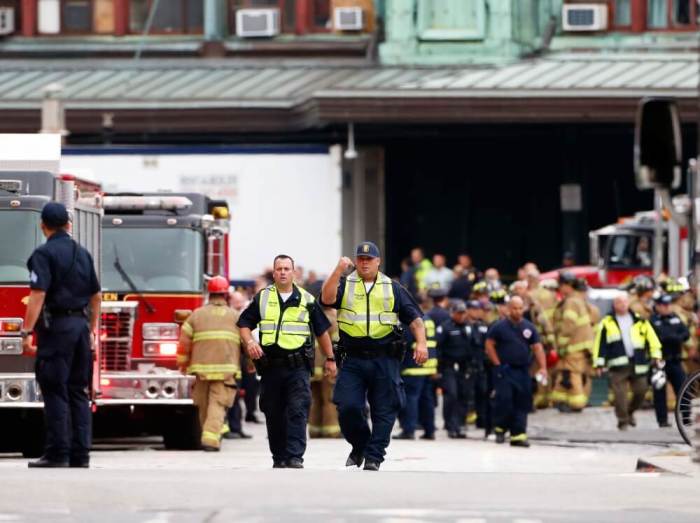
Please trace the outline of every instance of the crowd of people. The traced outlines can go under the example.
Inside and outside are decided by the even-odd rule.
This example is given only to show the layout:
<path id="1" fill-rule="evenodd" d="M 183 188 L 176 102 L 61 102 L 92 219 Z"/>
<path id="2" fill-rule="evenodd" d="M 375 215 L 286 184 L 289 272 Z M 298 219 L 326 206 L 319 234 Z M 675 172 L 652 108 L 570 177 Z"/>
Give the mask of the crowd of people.
<path id="1" fill-rule="evenodd" d="M 547 371 L 541 374 L 533 351 L 528 362 L 531 402 L 525 404 L 528 410 L 554 407 L 563 413 L 579 413 L 590 404 L 593 377 L 607 375 L 609 383 L 608 401 L 614 406 L 620 431 L 636 425 L 634 412 L 646 402 L 653 402 L 659 427 L 669 426 L 668 412 L 687 373 L 697 368 L 698 325 L 695 295 L 684 279 L 661 278 L 657 283 L 649 276 L 639 276 L 625 289 L 620 289 L 608 311 L 600 311 L 588 298 L 588 283 L 563 269 L 556 280 L 543 280 L 535 263 L 525 263 L 518 271 L 516 280 L 506 286 L 497 268 L 477 269 L 468 254 L 460 254 L 451 268 L 445 255 L 437 253 L 428 259 L 421 248 L 414 248 L 402 264 L 402 273 L 396 278 L 411 294 L 424 313 L 431 358 L 420 368 L 412 362 L 410 347 L 413 341 L 407 328 L 404 332 L 408 348 L 401 373 L 407 398 L 399 419 L 401 430 L 393 438 L 415 440 L 418 427 L 423 429 L 422 439 L 436 438 L 435 408 L 441 395 L 444 428 L 449 438 L 465 438 L 468 425 L 473 423 L 487 437 L 502 443 L 509 430 L 496 408 L 498 395 L 494 393 L 494 374 L 500 372 L 489 358 L 487 347 L 491 328 L 498 320 L 511 318 L 513 300 L 522 310 L 522 318 L 534 325 L 534 335 L 542 345 Z M 312 384 L 312 403 L 309 430 L 310 437 L 340 437 L 340 429 L 332 399 L 333 381 L 323 377 L 321 362 L 317 362 Z M 248 438 L 240 421 L 260 423 L 257 412 L 258 383 L 253 364 L 244 357 L 241 385 L 233 407 L 228 412 L 227 438 Z M 254 294 L 272 283 L 272 270 L 265 270 L 252 287 L 231 289 L 229 304 L 239 312 L 245 309 Z M 314 296 L 319 296 L 323 281 L 315 272 L 295 267 L 295 281 Z M 524 425 L 520 434 L 510 434 L 511 444 L 528 446 Z"/>

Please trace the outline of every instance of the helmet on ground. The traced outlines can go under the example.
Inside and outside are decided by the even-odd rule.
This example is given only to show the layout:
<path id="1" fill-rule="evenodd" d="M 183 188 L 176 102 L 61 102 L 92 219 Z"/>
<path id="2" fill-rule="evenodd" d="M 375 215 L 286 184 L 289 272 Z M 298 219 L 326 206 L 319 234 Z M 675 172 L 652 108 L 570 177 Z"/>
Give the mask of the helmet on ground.
<path id="1" fill-rule="evenodd" d="M 228 293 L 229 287 L 229 283 L 227 279 L 222 276 L 215 276 L 209 280 L 207 285 L 207 289 L 210 294 L 224 294 Z"/>

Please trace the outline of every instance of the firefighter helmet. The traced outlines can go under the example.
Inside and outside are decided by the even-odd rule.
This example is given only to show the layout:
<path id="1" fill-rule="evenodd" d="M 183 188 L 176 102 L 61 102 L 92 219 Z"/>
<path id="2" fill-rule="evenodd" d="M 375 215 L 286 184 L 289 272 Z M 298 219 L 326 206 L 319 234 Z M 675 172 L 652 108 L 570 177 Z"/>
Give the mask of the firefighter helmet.
<path id="1" fill-rule="evenodd" d="M 210 294 L 224 294 L 228 293 L 229 283 L 225 277 L 221 276 L 215 276 L 208 281 L 207 289 Z"/>
<path id="2" fill-rule="evenodd" d="M 558 276 L 558 281 L 559 285 L 565 284 L 575 286 L 577 279 L 573 272 L 567 271 L 561 271 Z"/>
<path id="3" fill-rule="evenodd" d="M 653 291 L 655 289 L 655 285 L 654 281 L 652 277 L 647 275 L 637 275 L 633 280 L 633 287 L 637 294 L 642 294 L 649 291 Z"/>

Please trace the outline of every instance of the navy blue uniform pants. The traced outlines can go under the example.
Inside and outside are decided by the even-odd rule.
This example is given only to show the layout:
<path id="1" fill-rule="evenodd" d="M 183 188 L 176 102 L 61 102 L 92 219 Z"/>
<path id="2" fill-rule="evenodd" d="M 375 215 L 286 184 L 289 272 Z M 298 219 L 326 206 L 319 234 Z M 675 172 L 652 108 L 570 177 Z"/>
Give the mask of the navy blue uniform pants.
<path id="1" fill-rule="evenodd" d="M 306 368 L 269 367 L 261 374 L 260 391 L 260 409 L 265 414 L 269 445 L 274 462 L 285 461 L 292 458 L 303 459 L 306 448 L 307 423 L 311 401 L 310 376 Z"/>
<path id="2" fill-rule="evenodd" d="M 465 364 L 460 364 L 456 363 L 452 365 L 445 365 L 441 367 L 443 398 L 443 414 L 445 421 L 445 427 L 448 432 L 460 432 L 462 427 L 465 423 L 470 397 L 472 396 L 473 380 L 467 377 L 467 370 Z"/>
<path id="3" fill-rule="evenodd" d="M 511 437 L 525 435 L 527 427 L 527 417 L 531 409 L 533 400 L 530 375 L 527 368 L 516 368 L 505 366 L 493 369 L 493 384 L 494 388 L 492 402 L 492 412 L 494 427 L 497 432 L 510 432 Z"/>
<path id="4" fill-rule="evenodd" d="M 477 414 L 476 426 L 485 430 L 486 434 L 491 433 L 493 429 L 491 395 L 493 391 L 493 378 L 491 366 L 489 365 L 478 371 L 475 377 L 475 406 Z"/>
<path id="5" fill-rule="evenodd" d="M 241 402 L 243 401 L 240 395 L 240 387 L 234 399 L 233 405 L 228 409 L 227 414 L 227 421 L 230 431 L 234 433 L 242 433 L 242 413 Z"/>
<path id="6" fill-rule="evenodd" d="M 404 386 L 406 399 L 405 404 L 399 415 L 399 419 L 403 433 L 413 434 L 419 422 L 426 435 L 433 435 L 435 431 L 435 402 L 433 380 L 430 376 L 402 376 Z"/>
<path id="7" fill-rule="evenodd" d="M 257 409 L 259 386 L 255 373 L 246 372 L 244 371 L 242 375 L 241 386 L 245 393 L 244 401 L 246 410 L 246 416 L 250 416 L 254 415 Z"/>
<path id="8" fill-rule="evenodd" d="M 367 461 L 382 462 L 385 454 L 385 450 L 389 444 L 392 430 L 399 412 L 405 403 L 405 393 L 400 374 L 400 363 L 397 359 L 386 356 L 365 359 L 349 356 L 343 364 L 337 379 L 334 394 L 334 403 L 338 406 L 339 422 L 343 436 L 353 446 L 353 452 L 362 453 Z M 370 431 L 364 408 L 369 403 L 372 426 Z"/>
<path id="9" fill-rule="evenodd" d="M 670 383 L 677 398 L 681 387 L 686 379 L 686 375 L 682 367 L 682 362 L 679 360 L 666 360 L 665 370 L 668 382 Z M 653 393 L 653 397 L 656 419 L 659 424 L 664 424 L 668 422 L 668 413 L 666 385 L 662 389 L 658 390 L 654 389 Z"/>
<path id="10" fill-rule="evenodd" d="M 92 423 L 89 403 L 92 368 L 91 336 L 87 320 L 81 317 L 59 317 L 53 319 L 50 329 L 38 329 L 38 347 L 35 370 L 36 378 L 42 393 L 47 432 L 44 456 L 53 461 L 86 461 L 89 457 Z"/>

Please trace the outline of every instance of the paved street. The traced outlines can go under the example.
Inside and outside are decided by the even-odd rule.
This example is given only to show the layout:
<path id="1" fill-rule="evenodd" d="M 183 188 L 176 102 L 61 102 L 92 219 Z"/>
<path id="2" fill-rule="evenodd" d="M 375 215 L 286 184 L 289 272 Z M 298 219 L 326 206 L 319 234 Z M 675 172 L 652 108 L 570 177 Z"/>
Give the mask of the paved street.
<path id="1" fill-rule="evenodd" d="M 486 442 L 473 430 L 468 441 L 393 441 L 388 459 L 378 474 L 343 467 L 348 448 L 342 440 L 310 440 L 305 470 L 271 470 L 263 426 L 247 426 L 255 439 L 227 441 L 220 455 L 195 452 L 165 452 L 156 439 L 102 442 L 93 454 L 93 470 L 27 470 L 25 460 L 12 456 L 0 457 L 0 521 L 197 522 L 285 520 L 416 522 L 423 521 L 499 522 L 610 521 L 650 521 L 697 522 L 700 515 L 697 493 L 700 480 L 700 466 L 691 465 L 687 447 L 660 441 L 676 437 L 671 430 L 653 443 L 644 443 L 653 429 L 649 410 L 639 417 L 641 442 L 634 442 L 635 430 L 625 434 L 626 443 L 571 442 L 586 433 L 586 424 L 604 424 L 589 434 L 615 434 L 602 422 L 613 414 L 607 409 L 592 409 L 584 414 L 564 416 L 550 410 L 532 417 L 532 429 L 537 438 L 530 449 L 517 449 Z M 671 472 L 636 472 L 638 458 L 656 460 Z M 558 439 L 550 438 L 559 425 Z M 575 430 L 564 430 L 564 423 Z"/>

